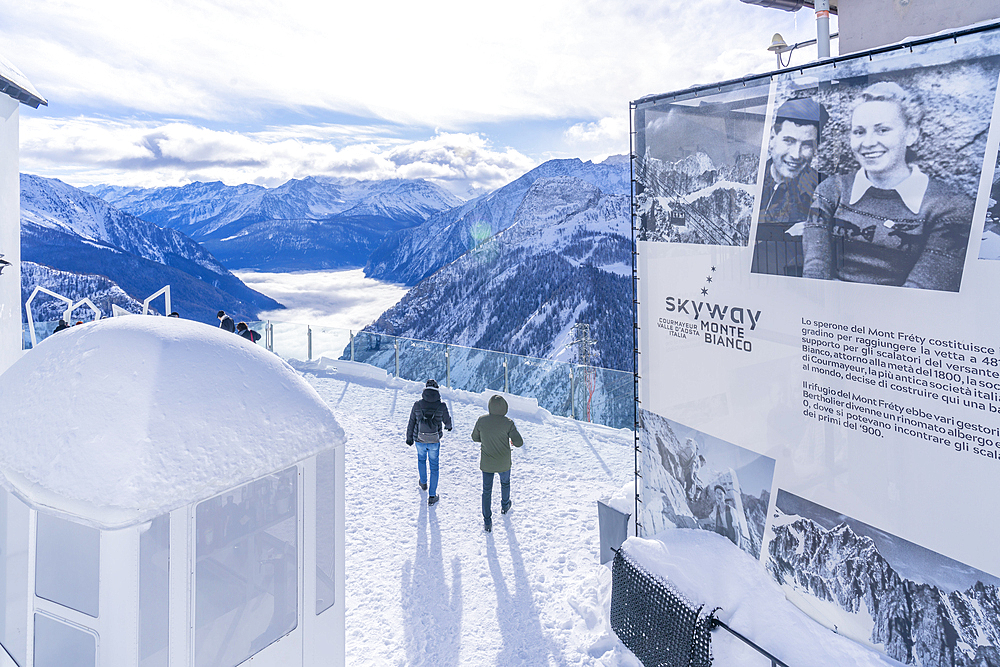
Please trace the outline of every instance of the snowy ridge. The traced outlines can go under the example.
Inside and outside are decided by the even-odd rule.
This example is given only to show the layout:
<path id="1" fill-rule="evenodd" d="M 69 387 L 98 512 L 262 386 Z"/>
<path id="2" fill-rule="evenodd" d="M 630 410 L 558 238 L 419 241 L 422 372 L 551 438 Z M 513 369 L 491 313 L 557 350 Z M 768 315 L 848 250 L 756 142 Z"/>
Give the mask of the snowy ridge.
<path id="1" fill-rule="evenodd" d="M 599 164 L 572 159 L 548 161 L 505 186 L 453 209 L 433 216 L 418 227 L 393 233 L 373 254 L 366 268 L 367 277 L 414 285 L 495 235 L 516 223 L 517 215 L 531 187 L 537 180 L 545 178 L 571 177 L 588 184 L 607 195 L 626 195 L 630 192 L 628 163 L 613 157 Z"/>

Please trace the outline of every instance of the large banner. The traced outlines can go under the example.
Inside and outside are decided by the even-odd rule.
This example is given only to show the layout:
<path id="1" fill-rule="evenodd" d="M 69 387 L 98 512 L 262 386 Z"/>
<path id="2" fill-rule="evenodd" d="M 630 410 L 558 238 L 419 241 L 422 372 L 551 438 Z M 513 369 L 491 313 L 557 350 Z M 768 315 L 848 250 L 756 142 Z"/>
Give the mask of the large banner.
<path id="1" fill-rule="evenodd" d="M 993 29 L 707 88 L 651 97 L 633 103 L 635 230 L 637 240 L 641 475 L 638 519 L 645 537 L 675 526 L 717 532 L 759 561 L 793 601 L 829 628 L 876 648 L 904 665 L 1000 665 L 1000 187 L 998 181 L 1000 30 Z"/>

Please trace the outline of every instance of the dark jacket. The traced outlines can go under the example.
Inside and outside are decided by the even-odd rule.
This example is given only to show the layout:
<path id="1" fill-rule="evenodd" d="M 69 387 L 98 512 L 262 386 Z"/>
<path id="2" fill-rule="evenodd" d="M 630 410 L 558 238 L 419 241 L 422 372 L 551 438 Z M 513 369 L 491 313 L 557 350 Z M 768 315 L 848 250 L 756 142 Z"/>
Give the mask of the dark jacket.
<path id="1" fill-rule="evenodd" d="M 260 339 L 260 334 L 248 328 L 240 333 L 241 336 L 255 343 Z"/>
<path id="2" fill-rule="evenodd" d="M 471 436 L 473 441 L 481 442 L 480 470 L 487 473 L 505 472 L 511 469 L 511 446 L 522 447 L 523 439 L 512 420 L 506 416 L 508 405 L 502 396 L 494 395 L 488 403 L 489 414 L 478 419 Z"/>
<path id="3" fill-rule="evenodd" d="M 437 438 L 434 442 L 439 442 L 444 429 L 452 430 L 452 421 L 446 404 L 440 400 L 440 393 L 438 389 L 433 387 L 427 387 L 423 390 L 422 398 L 413 404 L 408 423 L 406 437 L 406 444 L 413 445 L 415 438 L 419 436 L 418 429 L 418 421 L 423 414 L 426 420 L 437 423 Z"/>
<path id="4" fill-rule="evenodd" d="M 220 322 L 220 328 L 229 332 L 235 333 L 235 326 L 233 318 L 227 314 L 228 315 L 224 315 Z"/>

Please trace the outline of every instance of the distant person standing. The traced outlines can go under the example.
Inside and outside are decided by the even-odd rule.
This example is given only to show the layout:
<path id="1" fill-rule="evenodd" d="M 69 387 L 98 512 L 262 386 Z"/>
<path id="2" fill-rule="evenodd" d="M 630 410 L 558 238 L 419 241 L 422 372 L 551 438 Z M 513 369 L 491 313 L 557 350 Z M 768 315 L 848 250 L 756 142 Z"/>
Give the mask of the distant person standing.
<path id="1" fill-rule="evenodd" d="M 53 331 L 53 333 L 61 331 L 68 328 L 70 326 L 64 319 L 60 319 L 57 325 Z"/>
<path id="2" fill-rule="evenodd" d="M 522 447 L 523 439 L 512 420 L 507 417 L 508 405 L 505 399 L 499 395 L 493 395 L 489 401 L 487 414 L 478 419 L 471 436 L 473 441 L 481 443 L 480 468 L 483 474 L 482 512 L 484 519 L 484 530 L 490 533 L 492 529 L 492 513 L 491 506 L 494 476 L 499 473 L 501 486 L 501 513 L 505 514 L 511 509 L 512 503 L 510 496 L 511 446 Z"/>
<path id="3" fill-rule="evenodd" d="M 260 337 L 260 333 L 253 331 L 244 321 L 237 324 L 236 329 L 239 335 L 254 343 L 258 341 Z"/>
<path id="4" fill-rule="evenodd" d="M 226 331 L 234 333 L 236 332 L 235 325 L 233 318 L 225 313 L 225 311 L 219 310 L 217 316 L 220 321 L 220 328 Z"/>
<path id="5" fill-rule="evenodd" d="M 428 505 L 435 505 L 438 501 L 437 487 L 439 476 L 439 464 L 440 442 L 444 429 L 452 431 L 452 420 L 447 406 L 440 398 L 439 386 L 435 379 L 427 379 L 421 398 L 413 404 L 408 423 L 406 437 L 406 445 L 417 445 L 419 485 L 421 489 L 428 490 L 428 477 L 427 473 L 428 461 L 430 470 Z"/>

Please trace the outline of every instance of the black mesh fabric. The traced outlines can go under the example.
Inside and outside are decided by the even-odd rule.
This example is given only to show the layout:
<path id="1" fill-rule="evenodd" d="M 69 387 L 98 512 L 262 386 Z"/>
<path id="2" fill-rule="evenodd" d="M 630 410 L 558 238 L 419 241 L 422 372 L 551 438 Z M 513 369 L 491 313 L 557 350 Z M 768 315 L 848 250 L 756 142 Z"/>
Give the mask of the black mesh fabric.
<path id="1" fill-rule="evenodd" d="M 704 606 L 696 606 L 665 582 L 658 579 L 630 559 L 620 548 L 613 561 L 612 578 L 611 624 L 618 637 L 646 667 L 708 667 L 712 664 L 710 632 L 712 623 L 710 616 L 702 613 Z"/>

